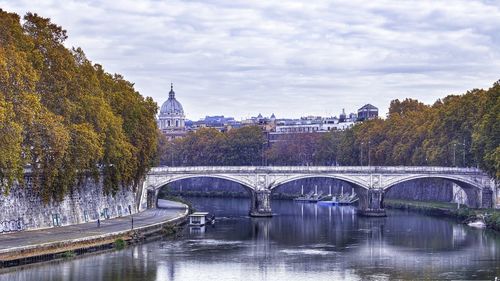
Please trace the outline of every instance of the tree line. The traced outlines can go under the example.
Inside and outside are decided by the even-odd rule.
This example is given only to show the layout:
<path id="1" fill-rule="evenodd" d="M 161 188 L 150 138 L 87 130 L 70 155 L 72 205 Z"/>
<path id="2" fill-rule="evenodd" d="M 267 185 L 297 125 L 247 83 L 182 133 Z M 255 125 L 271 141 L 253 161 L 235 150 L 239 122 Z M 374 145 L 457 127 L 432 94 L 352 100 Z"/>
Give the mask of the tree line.
<path id="1" fill-rule="evenodd" d="M 187 137 L 169 142 L 164 139 L 160 142 L 160 164 L 176 166 L 217 165 L 388 165 L 478 167 L 500 179 L 500 82 L 496 82 L 489 90 L 475 89 L 461 95 L 450 95 L 429 106 L 413 99 L 397 100 L 391 101 L 387 118 L 370 120 L 360 123 L 345 131 L 333 131 L 325 133 L 305 133 L 284 135 L 282 139 L 269 145 L 259 127 L 245 127 L 224 133 L 208 128 L 189 133 Z"/>
<path id="2" fill-rule="evenodd" d="M 341 142 L 339 161 L 345 165 L 353 165 L 359 163 L 377 165 L 438 166 L 471 167 L 479 167 L 496 178 L 500 178 L 500 83 L 496 82 L 489 90 L 475 89 L 461 95 L 450 95 L 436 102 L 432 105 L 426 105 L 414 99 L 396 100 L 391 102 L 387 118 L 373 120 L 356 125 L 350 130 L 346 131 Z"/>
<path id="3" fill-rule="evenodd" d="M 266 144 L 266 140 L 260 128 L 256 126 L 248 126 L 237 129 L 230 130 L 227 132 L 221 132 L 213 128 L 202 128 L 194 132 L 189 132 L 187 136 L 169 141 L 163 136 L 160 137 L 158 152 L 159 162 L 162 165 L 175 166 L 213 166 L 217 165 L 242 166 L 262 165 L 264 149 Z"/>
<path id="4" fill-rule="evenodd" d="M 60 200 L 84 177 L 92 176 L 97 180 L 102 177 L 105 193 L 116 193 L 122 186 L 134 186 L 141 180 L 155 159 L 158 137 L 155 117 L 158 105 L 150 98 L 143 98 L 122 75 L 106 73 L 101 65 L 91 63 L 80 48 L 67 49 L 63 44 L 67 38 L 66 31 L 46 18 L 30 13 L 24 15 L 23 24 L 17 14 L 6 12 L 0 9 L 0 191 L 6 194 L 15 182 L 23 182 L 24 168 L 29 167 L 32 171 L 34 188 L 39 191 L 44 201 Z"/>

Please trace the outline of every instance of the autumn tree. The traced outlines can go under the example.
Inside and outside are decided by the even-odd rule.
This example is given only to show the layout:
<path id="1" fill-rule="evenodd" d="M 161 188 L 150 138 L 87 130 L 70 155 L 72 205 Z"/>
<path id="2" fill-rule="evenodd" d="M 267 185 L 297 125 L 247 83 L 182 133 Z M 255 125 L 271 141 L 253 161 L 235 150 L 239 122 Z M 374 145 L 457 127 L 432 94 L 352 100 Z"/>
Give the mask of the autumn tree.
<path id="1" fill-rule="evenodd" d="M 157 107 L 151 98 L 144 98 L 134 89 L 132 84 L 119 75 L 106 73 L 101 66 L 92 64 L 80 48 L 67 49 L 63 44 L 67 37 L 66 31 L 46 18 L 30 13 L 26 14 L 22 26 L 18 15 L 0 10 L 0 154 L 0 187 L 6 193 L 16 181 L 23 182 L 24 167 L 32 170 L 34 188 L 38 190 L 45 201 L 60 200 L 85 177 L 92 176 L 97 180 L 102 179 L 106 193 L 115 193 L 122 187 L 137 186 L 155 159 L 157 136 L 157 130 L 155 118 Z"/>

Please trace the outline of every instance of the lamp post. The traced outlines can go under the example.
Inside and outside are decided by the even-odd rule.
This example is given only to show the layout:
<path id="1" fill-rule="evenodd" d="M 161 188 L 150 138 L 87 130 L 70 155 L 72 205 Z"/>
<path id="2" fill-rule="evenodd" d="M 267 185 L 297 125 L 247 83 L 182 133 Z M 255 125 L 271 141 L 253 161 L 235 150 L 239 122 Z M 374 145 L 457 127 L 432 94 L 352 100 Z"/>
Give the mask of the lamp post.
<path id="1" fill-rule="evenodd" d="M 465 139 L 464 137 L 463 148 L 463 167 L 466 167 L 466 148 Z"/>
<path id="2" fill-rule="evenodd" d="M 264 147 L 265 143 L 263 141 L 261 148 L 261 166 L 264 166 Z"/>
<path id="3" fill-rule="evenodd" d="M 305 162 L 306 154 L 303 152 L 302 151 L 299 155 L 300 161 L 301 166 L 305 166 Z"/>
<path id="4" fill-rule="evenodd" d="M 456 143 L 453 143 L 453 166 L 456 167 Z"/>
<path id="5" fill-rule="evenodd" d="M 461 145 L 463 149 L 463 162 L 462 164 L 464 168 L 466 165 L 466 147 L 465 138 L 463 142 L 464 143 L 456 142 L 451 143 L 453 146 L 453 166 L 456 167 L 457 167 L 456 158 L 456 149 L 457 145 Z"/>
<path id="6" fill-rule="evenodd" d="M 370 168 L 371 164 L 371 141 L 368 141 L 368 165 Z"/>
<path id="7" fill-rule="evenodd" d="M 363 156 L 363 144 L 365 143 L 361 142 L 360 149 L 360 166 L 363 166 L 363 160 L 362 162 Z"/>

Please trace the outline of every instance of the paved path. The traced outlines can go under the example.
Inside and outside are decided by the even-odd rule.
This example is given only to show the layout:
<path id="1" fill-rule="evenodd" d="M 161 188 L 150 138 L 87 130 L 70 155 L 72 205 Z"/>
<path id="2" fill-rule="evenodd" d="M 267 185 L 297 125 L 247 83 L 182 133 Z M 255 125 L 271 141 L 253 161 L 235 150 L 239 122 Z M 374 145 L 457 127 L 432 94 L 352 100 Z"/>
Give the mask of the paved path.
<path id="1" fill-rule="evenodd" d="M 102 235 L 104 234 L 122 231 L 126 231 L 131 229 L 131 216 L 102 220 L 100 228 L 97 227 L 97 222 L 93 222 L 67 226 L 51 228 L 39 230 L 27 231 L 5 234 L 0 234 L 0 252 L 10 251 L 9 249 L 28 246 L 76 239 Z M 146 226 L 166 221 L 180 216 L 185 213 L 185 209 L 150 209 L 143 212 L 133 215 L 134 229 L 140 227 Z"/>

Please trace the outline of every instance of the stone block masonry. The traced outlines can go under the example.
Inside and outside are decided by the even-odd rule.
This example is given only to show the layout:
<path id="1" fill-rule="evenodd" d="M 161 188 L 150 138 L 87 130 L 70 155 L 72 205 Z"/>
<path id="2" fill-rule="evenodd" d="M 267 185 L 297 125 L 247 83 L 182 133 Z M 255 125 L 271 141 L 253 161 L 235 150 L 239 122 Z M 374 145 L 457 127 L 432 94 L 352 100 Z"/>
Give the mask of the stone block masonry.
<path id="1" fill-rule="evenodd" d="M 8 195 L 4 194 L 0 195 L 0 234 L 28 230 L 63 226 L 82 223 L 91 221 L 102 220 L 137 213 L 136 194 L 131 190 L 123 189 L 113 196 L 103 194 L 102 182 L 95 183 L 93 179 L 85 179 L 82 184 L 76 187 L 72 193 L 66 195 L 61 202 L 51 202 L 45 205 L 42 201 L 38 191 L 33 188 L 30 178 L 26 177 L 24 186 L 14 186 L 10 191 Z"/>

